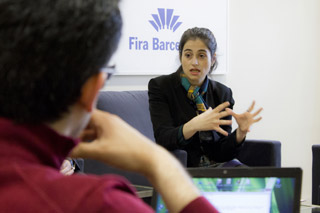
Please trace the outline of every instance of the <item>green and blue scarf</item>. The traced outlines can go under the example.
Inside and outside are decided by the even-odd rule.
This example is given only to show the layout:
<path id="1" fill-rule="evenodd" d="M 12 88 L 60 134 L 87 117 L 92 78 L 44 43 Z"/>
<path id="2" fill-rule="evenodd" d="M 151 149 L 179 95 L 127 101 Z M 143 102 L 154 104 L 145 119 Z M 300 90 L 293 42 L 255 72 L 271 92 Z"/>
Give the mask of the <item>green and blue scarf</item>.
<path id="1" fill-rule="evenodd" d="M 186 76 L 183 72 L 180 75 L 181 79 L 181 83 L 187 92 L 187 97 L 194 102 L 197 108 L 197 114 L 200 114 L 206 111 L 207 110 L 207 106 L 204 100 L 203 96 L 207 91 L 208 86 L 209 82 L 208 77 L 206 77 L 203 83 L 200 87 L 191 85 Z"/>

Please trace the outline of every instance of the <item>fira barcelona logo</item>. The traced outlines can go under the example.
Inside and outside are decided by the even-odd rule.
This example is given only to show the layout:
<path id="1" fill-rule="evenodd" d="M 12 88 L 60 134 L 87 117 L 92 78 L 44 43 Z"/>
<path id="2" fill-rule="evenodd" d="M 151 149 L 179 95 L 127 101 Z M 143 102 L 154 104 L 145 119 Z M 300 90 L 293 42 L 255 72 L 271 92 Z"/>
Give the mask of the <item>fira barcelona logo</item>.
<path id="1" fill-rule="evenodd" d="M 174 15 L 173 14 L 174 9 L 172 9 L 158 8 L 158 14 L 152 14 L 153 20 L 149 20 L 150 23 L 156 31 L 167 29 L 167 30 L 171 30 L 174 32 L 179 28 L 182 23 L 183 22 L 178 22 L 178 20 L 180 16 Z"/>

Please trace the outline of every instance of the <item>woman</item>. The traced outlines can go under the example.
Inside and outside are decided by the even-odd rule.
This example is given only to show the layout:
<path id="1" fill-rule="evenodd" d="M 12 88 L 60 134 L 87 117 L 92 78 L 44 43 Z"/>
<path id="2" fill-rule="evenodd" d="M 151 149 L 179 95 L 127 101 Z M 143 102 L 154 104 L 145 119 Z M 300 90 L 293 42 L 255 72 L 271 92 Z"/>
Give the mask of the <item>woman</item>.
<path id="1" fill-rule="evenodd" d="M 247 111 L 241 114 L 237 114 L 232 111 L 234 103 L 231 89 L 220 83 L 209 79 L 208 76 L 217 65 L 215 54 L 217 46 L 215 38 L 211 31 L 205 28 L 199 28 L 195 27 L 184 32 L 181 38 L 179 48 L 179 56 L 181 64 L 177 71 L 171 74 L 158 77 L 151 79 L 149 83 L 148 88 L 150 111 L 156 142 L 160 144 L 169 150 L 180 149 L 186 150 L 188 154 L 187 167 L 212 166 L 237 166 L 242 164 L 238 161 L 233 160 L 239 152 L 251 125 L 261 119 L 255 117 L 261 112 L 262 108 L 253 113 L 254 105 L 254 101 Z M 231 116 L 233 116 L 238 124 L 238 129 L 231 133 Z"/>

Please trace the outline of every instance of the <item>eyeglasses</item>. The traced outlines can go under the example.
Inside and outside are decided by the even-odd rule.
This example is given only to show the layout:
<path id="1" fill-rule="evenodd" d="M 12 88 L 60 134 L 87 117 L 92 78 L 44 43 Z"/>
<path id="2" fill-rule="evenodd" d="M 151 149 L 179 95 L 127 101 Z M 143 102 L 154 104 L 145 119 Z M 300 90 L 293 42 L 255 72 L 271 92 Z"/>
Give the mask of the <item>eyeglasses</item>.
<path id="1" fill-rule="evenodd" d="M 113 66 L 109 66 L 103 67 L 101 71 L 107 74 L 107 79 L 109 80 L 114 73 L 115 73 L 116 69 L 115 70 L 116 66 L 117 65 L 111 65 Z"/>

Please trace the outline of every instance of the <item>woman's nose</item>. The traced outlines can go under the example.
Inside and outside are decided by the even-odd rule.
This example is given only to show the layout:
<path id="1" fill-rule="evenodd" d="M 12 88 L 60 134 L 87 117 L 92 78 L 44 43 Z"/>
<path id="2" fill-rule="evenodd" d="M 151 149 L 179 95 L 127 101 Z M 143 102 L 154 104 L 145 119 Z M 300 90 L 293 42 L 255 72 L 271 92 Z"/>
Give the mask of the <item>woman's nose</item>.
<path id="1" fill-rule="evenodd" d="M 192 64 L 194 65 L 198 65 L 198 60 L 195 56 L 192 60 Z"/>

